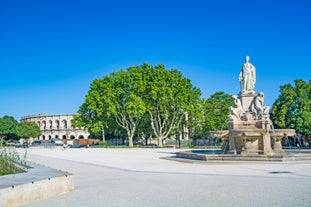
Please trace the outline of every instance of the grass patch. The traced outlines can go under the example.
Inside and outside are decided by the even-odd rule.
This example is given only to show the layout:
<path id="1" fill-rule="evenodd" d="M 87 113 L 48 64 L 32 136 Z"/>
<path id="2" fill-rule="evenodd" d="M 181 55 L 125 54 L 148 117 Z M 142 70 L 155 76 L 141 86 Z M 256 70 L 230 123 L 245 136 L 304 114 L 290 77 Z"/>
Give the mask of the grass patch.
<path id="1" fill-rule="evenodd" d="M 5 147 L 0 149 L 0 176 L 11 174 L 22 173 L 20 172 L 25 172 L 25 170 L 21 168 L 25 167 L 29 167 L 28 166 L 25 161 L 26 155 L 26 150 L 23 158 L 21 158 L 14 148 L 9 148 Z"/>

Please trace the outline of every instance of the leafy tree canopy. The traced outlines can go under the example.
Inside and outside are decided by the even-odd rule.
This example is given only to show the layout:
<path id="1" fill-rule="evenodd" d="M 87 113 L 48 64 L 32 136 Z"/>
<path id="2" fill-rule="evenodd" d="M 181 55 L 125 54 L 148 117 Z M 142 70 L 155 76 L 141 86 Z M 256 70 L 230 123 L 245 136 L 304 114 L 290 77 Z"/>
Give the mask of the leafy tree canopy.
<path id="1" fill-rule="evenodd" d="M 36 123 L 32 122 L 22 122 L 17 125 L 17 133 L 18 137 L 23 138 L 33 138 L 38 137 L 42 134 L 41 133 L 39 126 Z"/>
<path id="2" fill-rule="evenodd" d="M 228 127 L 227 123 L 228 117 L 228 108 L 233 104 L 233 100 L 230 95 L 223 92 L 217 92 L 213 94 L 212 93 L 211 97 L 204 101 L 203 105 L 204 117 L 205 122 L 204 123 L 204 127 L 206 132 L 216 130 L 227 129 Z"/>
<path id="3" fill-rule="evenodd" d="M 171 134 L 172 130 L 177 127 L 185 116 L 185 112 L 191 113 L 192 109 L 196 106 L 200 95 L 200 90 L 192 86 L 190 80 L 183 77 L 181 73 L 177 70 L 166 70 L 163 64 L 154 67 L 147 64 L 139 66 L 135 66 L 109 74 L 101 79 L 97 79 L 92 82 L 84 103 L 81 106 L 78 112 L 79 115 L 74 118 L 73 122 L 75 126 L 84 126 L 95 132 L 107 128 L 111 128 L 117 126 L 125 130 L 129 139 L 129 145 L 132 146 L 132 139 L 137 129 L 138 125 L 147 127 L 146 123 L 140 124 L 141 121 L 147 121 L 151 127 L 154 135 L 160 139 L 160 146 L 162 140 Z M 146 130 L 145 134 L 151 134 L 151 130 Z M 139 133 L 145 133 L 140 130 Z"/>
<path id="4" fill-rule="evenodd" d="M 162 144 L 162 140 L 173 134 L 173 130 L 179 127 L 183 120 L 188 116 L 192 116 L 197 108 L 200 99 L 201 91 L 197 88 L 193 86 L 188 78 L 183 77 L 182 73 L 175 69 L 171 70 L 166 70 L 163 64 L 153 67 L 145 64 L 143 65 L 144 73 L 144 77 L 146 81 L 145 89 L 143 95 L 143 99 L 146 105 L 146 109 L 149 115 L 152 130 L 154 135 L 158 138 L 160 147 Z"/>
<path id="5" fill-rule="evenodd" d="M 292 128 L 296 130 L 296 132 L 305 135 L 311 135 L 311 79 L 308 83 L 302 80 L 295 80 L 295 84 L 294 86 L 290 84 L 286 84 L 280 87 L 280 94 L 278 98 L 275 102 L 272 107 L 271 118 L 274 124 L 275 128 Z"/>
<path id="6" fill-rule="evenodd" d="M 5 116 L 1 118 L 0 119 L 0 138 L 8 139 L 12 139 L 17 138 L 17 130 L 18 122 L 13 118 L 15 117 L 9 116 Z"/>

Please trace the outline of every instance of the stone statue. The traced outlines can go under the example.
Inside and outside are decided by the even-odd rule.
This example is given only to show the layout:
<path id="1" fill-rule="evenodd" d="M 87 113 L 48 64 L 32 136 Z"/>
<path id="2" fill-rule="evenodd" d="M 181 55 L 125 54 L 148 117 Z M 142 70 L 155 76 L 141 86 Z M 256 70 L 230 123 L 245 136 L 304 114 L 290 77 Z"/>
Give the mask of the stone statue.
<path id="1" fill-rule="evenodd" d="M 239 75 L 239 79 L 242 93 L 253 92 L 253 90 L 255 86 L 256 78 L 256 74 L 255 67 L 249 62 L 250 58 L 251 57 L 247 56 L 245 58 L 245 62 L 242 67 L 241 71 Z"/>
<path id="2" fill-rule="evenodd" d="M 230 120 L 241 120 L 241 115 L 243 112 L 243 107 L 242 107 L 240 99 L 235 95 L 232 96 L 232 97 L 234 100 L 234 105 L 236 106 L 230 106 L 229 109 L 230 113 L 229 116 Z"/>
<path id="3" fill-rule="evenodd" d="M 264 106 L 263 109 L 263 118 L 266 120 L 270 120 L 270 107 L 268 106 Z"/>
<path id="4" fill-rule="evenodd" d="M 254 113 L 255 119 L 260 119 L 265 115 L 263 114 L 268 112 L 267 111 L 266 107 L 264 107 L 264 95 L 261 91 L 256 97 L 255 95 L 253 102 L 251 103 L 250 110 L 251 111 Z M 269 112 L 269 109 L 268 110 Z"/>

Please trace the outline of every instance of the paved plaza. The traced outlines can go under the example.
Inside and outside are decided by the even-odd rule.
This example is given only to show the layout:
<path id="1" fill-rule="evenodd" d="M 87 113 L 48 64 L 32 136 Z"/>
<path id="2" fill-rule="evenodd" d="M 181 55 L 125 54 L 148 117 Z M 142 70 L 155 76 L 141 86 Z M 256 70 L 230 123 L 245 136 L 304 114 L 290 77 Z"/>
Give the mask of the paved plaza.
<path id="1" fill-rule="evenodd" d="M 29 207 L 62 207 L 72 206 L 77 207 L 96 206 L 119 207 L 137 207 L 141 206 L 168 207 L 176 206 L 181 207 L 234 206 L 276 206 L 311 206 L 311 161 L 279 162 L 205 162 L 199 161 L 193 162 L 168 160 L 164 158 L 173 156 L 178 149 L 141 149 L 137 148 L 129 149 L 95 149 L 91 148 L 71 149 L 64 150 L 60 148 L 49 149 L 37 148 L 27 149 L 27 160 L 74 174 L 75 188 L 73 192 L 25 205 Z"/>

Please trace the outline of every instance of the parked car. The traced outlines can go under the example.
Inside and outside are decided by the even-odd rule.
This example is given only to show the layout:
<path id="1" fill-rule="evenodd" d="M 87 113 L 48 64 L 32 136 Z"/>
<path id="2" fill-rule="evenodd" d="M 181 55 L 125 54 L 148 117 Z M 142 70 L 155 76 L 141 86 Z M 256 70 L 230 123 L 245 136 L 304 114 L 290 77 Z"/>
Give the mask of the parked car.
<path id="1" fill-rule="evenodd" d="M 13 146 L 18 148 L 23 146 L 22 145 L 19 141 L 17 141 L 13 143 L 15 144 Z"/>
<path id="2" fill-rule="evenodd" d="M 26 142 L 21 143 L 17 141 L 17 142 L 14 143 L 14 147 L 21 148 L 28 148 L 29 146 L 29 144 L 30 143 Z"/>
<path id="3" fill-rule="evenodd" d="M 23 142 L 22 146 L 24 147 L 22 148 L 28 148 L 29 147 L 29 143 L 27 142 Z"/>
<path id="4" fill-rule="evenodd" d="M 63 141 L 58 138 L 51 138 L 51 143 L 55 144 L 56 145 L 61 145 L 62 146 L 64 144 Z"/>
<path id="5" fill-rule="evenodd" d="M 38 140 L 34 140 L 36 141 L 33 141 L 31 145 L 34 146 L 38 146 L 42 144 L 42 141 Z"/>

